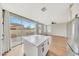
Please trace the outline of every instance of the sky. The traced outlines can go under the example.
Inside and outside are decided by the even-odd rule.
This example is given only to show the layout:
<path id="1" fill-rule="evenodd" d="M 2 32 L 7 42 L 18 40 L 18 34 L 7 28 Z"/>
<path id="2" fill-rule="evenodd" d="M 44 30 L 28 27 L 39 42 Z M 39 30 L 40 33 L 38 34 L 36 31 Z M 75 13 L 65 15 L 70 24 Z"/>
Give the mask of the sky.
<path id="1" fill-rule="evenodd" d="M 10 18 L 10 23 L 15 23 L 23 25 L 25 27 L 27 27 L 34 28 L 36 23 L 34 23 L 28 20 L 26 22 L 26 18 L 25 20 L 21 20 L 15 17 L 11 17 L 13 18 Z"/>

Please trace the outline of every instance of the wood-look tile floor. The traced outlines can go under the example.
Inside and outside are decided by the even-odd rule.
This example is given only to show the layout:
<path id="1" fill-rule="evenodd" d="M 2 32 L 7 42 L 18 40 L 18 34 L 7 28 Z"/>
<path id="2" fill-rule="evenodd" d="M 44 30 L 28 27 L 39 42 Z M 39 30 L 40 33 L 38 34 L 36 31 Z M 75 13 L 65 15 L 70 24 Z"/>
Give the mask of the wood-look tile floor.
<path id="1" fill-rule="evenodd" d="M 67 38 L 59 36 L 52 36 L 52 42 L 49 48 L 48 55 L 49 56 L 66 56 L 67 54 L 67 43 L 66 45 Z"/>
<path id="2" fill-rule="evenodd" d="M 22 44 L 20 45 L 19 45 L 13 48 L 12 50 L 5 54 L 5 56 L 23 56 L 24 54 L 24 50 L 23 49 L 24 45 Z"/>
<path id="3" fill-rule="evenodd" d="M 47 56 L 65 56 L 67 54 L 67 50 L 66 47 L 67 49 L 66 41 L 67 39 L 63 37 L 59 36 L 50 36 L 52 37 L 51 44 L 49 48 L 49 50 L 47 54 Z M 23 45 L 24 44 L 20 45 L 14 48 L 5 55 L 6 56 L 22 56 L 24 52 L 23 49 Z"/>

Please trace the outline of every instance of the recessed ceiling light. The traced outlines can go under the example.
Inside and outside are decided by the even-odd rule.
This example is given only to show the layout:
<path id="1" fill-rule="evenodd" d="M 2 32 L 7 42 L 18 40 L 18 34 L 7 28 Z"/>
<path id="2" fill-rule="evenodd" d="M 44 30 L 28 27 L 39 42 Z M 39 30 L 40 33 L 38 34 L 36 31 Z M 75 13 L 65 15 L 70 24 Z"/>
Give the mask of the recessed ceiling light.
<path id="1" fill-rule="evenodd" d="M 43 12 L 45 12 L 47 10 L 46 7 L 44 7 L 40 10 Z"/>

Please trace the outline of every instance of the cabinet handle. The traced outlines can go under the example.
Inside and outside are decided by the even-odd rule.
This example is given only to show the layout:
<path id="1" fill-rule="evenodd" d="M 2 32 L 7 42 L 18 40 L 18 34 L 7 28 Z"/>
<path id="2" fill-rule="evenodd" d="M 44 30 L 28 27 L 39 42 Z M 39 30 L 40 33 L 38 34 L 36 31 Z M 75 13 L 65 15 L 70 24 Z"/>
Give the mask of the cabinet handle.
<path id="1" fill-rule="evenodd" d="M 44 46 L 42 49 L 42 54 L 44 51 Z"/>

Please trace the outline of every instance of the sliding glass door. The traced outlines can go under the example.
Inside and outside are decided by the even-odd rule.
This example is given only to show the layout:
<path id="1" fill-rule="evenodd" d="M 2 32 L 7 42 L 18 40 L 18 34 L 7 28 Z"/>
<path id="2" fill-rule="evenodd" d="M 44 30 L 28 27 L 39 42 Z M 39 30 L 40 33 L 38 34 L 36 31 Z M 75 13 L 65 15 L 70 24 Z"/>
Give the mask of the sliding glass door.
<path id="1" fill-rule="evenodd" d="M 22 37 L 31 35 L 35 35 L 36 33 L 36 23 L 30 20 L 17 15 L 11 13 L 10 16 L 9 20 L 10 32 L 10 37 L 11 43 L 11 47 L 14 47 L 18 45 L 23 43 Z"/>
<path id="2" fill-rule="evenodd" d="M 36 23 L 34 23 L 34 22 L 27 19 L 20 19 L 22 20 L 22 24 L 24 28 L 22 30 L 22 37 L 31 35 L 35 35 L 36 33 Z"/>
<path id="3" fill-rule="evenodd" d="M 46 29 L 47 28 L 46 25 L 40 24 L 39 23 L 23 17 L 18 15 L 17 15 L 10 12 L 6 11 L 4 13 L 6 13 L 4 14 L 4 40 L 3 40 L 3 50 L 5 53 L 6 51 L 11 49 L 11 50 L 15 48 L 15 50 L 19 50 L 19 49 L 22 49 L 20 51 L 14 52 L 13 55 L 16 55 L 16 53 L 22 52 L 23 49 L 23 40 L 22 37 L 26 37 L 31 35 L 44 35 L 44 34 L 47 34 L 47 29 Z M 19 46 L 20 44 L 21 46 Z M 18 46 L 19 46 L 19 47 Z M 16 47 L 16 48 L 15 47 Z M 18 54 L 19 55 L 19 54 Z"/>
<path id="4" fill-rule="evenodd" d="M 22 29 L 24 28 L 22 24 L 22 21 L 16 16 L 11 16 L 9 20 L 10 24 L 10 37 L 11 43 L 11 47 L 14 47 L 18 45 L 22 44 L 22 40 L 21 35 L 22 37 Z"/>

